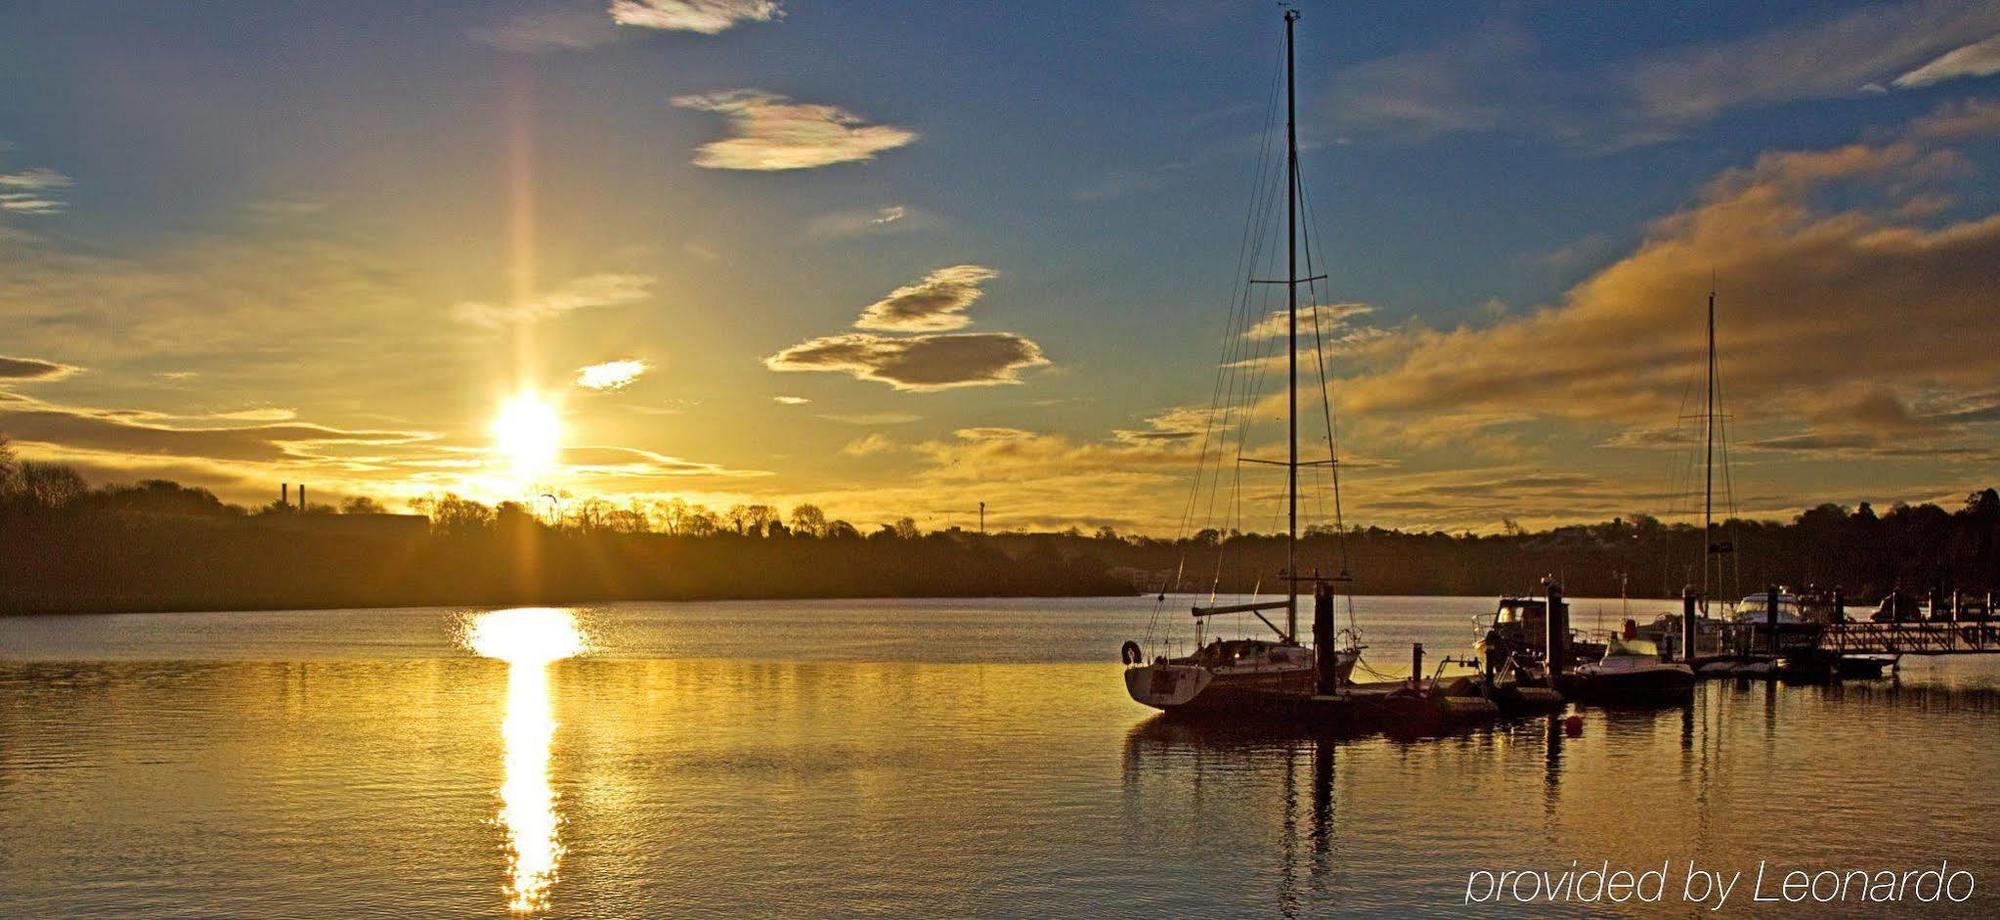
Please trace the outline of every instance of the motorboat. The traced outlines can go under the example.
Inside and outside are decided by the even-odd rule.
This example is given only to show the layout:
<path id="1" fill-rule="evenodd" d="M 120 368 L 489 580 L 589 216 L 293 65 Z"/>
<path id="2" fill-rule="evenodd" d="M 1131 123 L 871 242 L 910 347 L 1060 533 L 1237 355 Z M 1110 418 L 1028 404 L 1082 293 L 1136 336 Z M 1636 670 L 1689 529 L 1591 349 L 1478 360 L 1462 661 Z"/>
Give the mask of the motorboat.
<path id="1" fill-rule="evenodd" d="M 1688 664 L 1664 660 L 1655 642 L 1612 636 L 1601 659 L 1576 666 L 1564 679 L 1564 690 L 1574 697 L 1608 702 L 1670 699 L 1690 695 L 1696 682 L 1696 674 Z"/>

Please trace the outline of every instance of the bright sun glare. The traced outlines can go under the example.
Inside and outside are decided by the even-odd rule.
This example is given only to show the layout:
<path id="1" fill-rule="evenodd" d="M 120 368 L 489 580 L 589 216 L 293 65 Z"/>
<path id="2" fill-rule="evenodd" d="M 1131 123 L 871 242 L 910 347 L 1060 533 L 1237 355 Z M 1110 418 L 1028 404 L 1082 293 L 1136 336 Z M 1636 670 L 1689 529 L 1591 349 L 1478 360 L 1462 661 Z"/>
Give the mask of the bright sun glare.
<path id="1" fill-rule="evenodd" d="M 517 913 L 531 913 L 547 908 L 564 849 L 560 839 L 561 820 L 551 776 L 552 744 L 556 727 L 548 666 L 555 661 L 588 651 L 589 642 L 571 611 L 548 608 L 523 608 L 482 613 L 468 623 L 460 641 L 478 655 L 508 662 L 508 688 L 502 733 L 505 759 L 499 818 L 507 833 L 510 875 L 507 886 L 510 909 Z"/>
<path id="2" fill-rule="evenodd" d="M 554 464 L 561 444 L 561 425 L 555 408 L 534 392 L 528 391 L 516 395 L 503 404 L 492 426 L 495 448 L 512 466 L 517 476 L 532 477 L 544 473 Z"/>

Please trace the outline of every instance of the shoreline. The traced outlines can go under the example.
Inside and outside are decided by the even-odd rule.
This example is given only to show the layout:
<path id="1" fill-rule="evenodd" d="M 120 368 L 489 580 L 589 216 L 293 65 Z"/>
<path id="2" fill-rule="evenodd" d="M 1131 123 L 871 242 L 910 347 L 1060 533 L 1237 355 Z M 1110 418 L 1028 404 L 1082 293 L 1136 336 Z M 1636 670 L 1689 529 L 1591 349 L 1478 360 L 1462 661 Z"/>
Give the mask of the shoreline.
<path id="1" fill-rule="evenodd" d="M 1153 594 L 1135 591 L 1092 593 L 1056 592 L 1047 593 L 805 594 L 740 594 L 730 593 L 635 597 L 595 597 L 447 600 L 443 599 L 380 603 L 340 601 L 314 602 L 131 605 L 119 606 L 88 604 L 66 609 L 20 609 L 12 605 L 0 606 L 0 618 L 28 618 L 54 616 L 98 616 L 190 613 L 337 612 L 351 610 L 393 610 L 441 608 L 568 607 L 619 604 L 808 601 L 917 601 L 1147 598 Z M 1387 598 L 1499 598 L 1498 594 L 1430 592 L 1418 593 L 1384 592 L 1340 596 Z M 1622 599 L 1638 603 L 1666 603 L 1679 598 L 1633 596 Z M 1618 603 L 1621 598 L 1569 597 L 1568 602 Z M 1207 592 L 1180 592 L 1171 596 L 1197 598 L 1207 596 Z"/>

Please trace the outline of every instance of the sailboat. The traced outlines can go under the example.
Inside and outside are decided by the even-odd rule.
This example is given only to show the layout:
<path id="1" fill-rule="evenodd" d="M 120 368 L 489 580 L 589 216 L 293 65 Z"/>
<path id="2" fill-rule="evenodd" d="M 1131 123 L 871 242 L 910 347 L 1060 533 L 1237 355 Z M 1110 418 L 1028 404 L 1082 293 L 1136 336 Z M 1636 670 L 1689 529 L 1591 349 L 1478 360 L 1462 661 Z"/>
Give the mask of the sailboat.
<path id="1" fill-rule="evenodd" d="M 1288 413 L 1287 461 L 1255 461 L 1285 466 L 1287 473 L 1287 526 L 1284 600 L 1192 607 L 1196 620 L 1228 614 L 1251 613 L 1275 634 L 1272 638 L 1216 640 L 1183 657 L 1159 656 L 1148 662 L 1137 643 L 1127 642 L 1121 650 L 1126 688 L 1134 701 L 1169 712 L 1267 710 L 1286 697 L 1301 697 L 1347 685 L 1361 651 L 1350 630 L 1331 636 L 1330 616 L 1316 616 L 1315 641 L 1322 648 L 1310 649 L 1298 642 L 1299 585 L 1313 583 L 1320 610 L 1330 610 L 1328 579 L 1299 574 L 1299 469 L 1323 464 L 1335 468 L 1337 457 L 1302 464 L 1299 458 L 1298 407 L 1299 286 L 1325 276 L 1301 278 L 1298 271 L 1300 186 L 1295 99 L 1294 27 L 1301 14 L 1288 8 L 1285 12 L 1285 55 L 1287 232 L 1286 279 L 1277 282 L 1287 289 Z M 1272 622 L 1264 613 L 1284 610 L 1284 627 Z"/>
<path id="2" fill-rule="evenodd" d="M 1702 568 L 1693 634 L 1694 656 L 1682 649 L 1681 614 L 1665 614 L 1637 631 L 1636 638 L 1657 644 L 1669 650 L 1669 656 L 1683 661 L 1706 654 L 1719 654 L 1724 644 L 1725 620 L 1710 613 L 1710 606 L 1721 584 L 1722 557 L 1735 551 L 1732 542 L 1717 540 L 1714 513 L 1716 450 L 1720 417 L 1720 372 L 1716 339 L 1716 295 L 1712 285 L 1707 298 L 1706 325 L 1706 392 L 1703 415 L 1704 461 Z M 1732 667 L 1727 663 L 1715 663 L 1718 668 Z"/>

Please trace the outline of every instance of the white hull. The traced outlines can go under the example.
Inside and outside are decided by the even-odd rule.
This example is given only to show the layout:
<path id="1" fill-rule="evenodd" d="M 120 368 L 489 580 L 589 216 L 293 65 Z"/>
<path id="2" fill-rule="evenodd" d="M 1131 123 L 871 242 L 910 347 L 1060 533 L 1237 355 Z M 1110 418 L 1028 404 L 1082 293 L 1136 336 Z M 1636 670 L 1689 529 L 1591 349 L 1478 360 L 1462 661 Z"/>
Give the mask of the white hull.
<path id="1" fill-rule="evenodd" d="M 1307 651 L 1294 646 L 1304 660 L 1229 667 L 1209 667 L 1188 661 L 1160 662 L 1126 669 L 1125 684 L 1133 701 L 1164 711 L 1234 709 L 1268 702 L 1269 694 L 1311 695 L 1317 685 L 1316 670 Z M 1336 653 L 1336 684 L 1346 684 L 1359 655 L 1345 650 Z"/>

